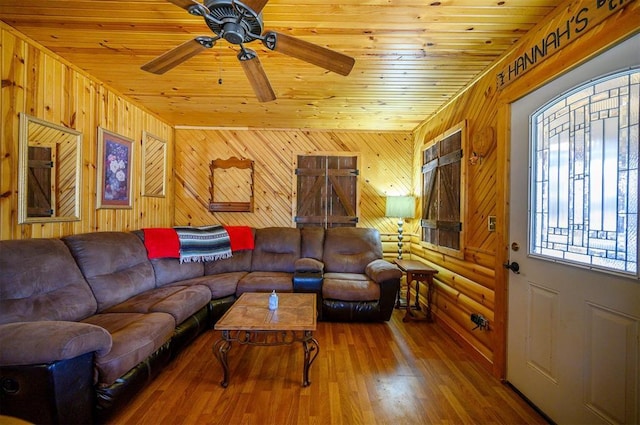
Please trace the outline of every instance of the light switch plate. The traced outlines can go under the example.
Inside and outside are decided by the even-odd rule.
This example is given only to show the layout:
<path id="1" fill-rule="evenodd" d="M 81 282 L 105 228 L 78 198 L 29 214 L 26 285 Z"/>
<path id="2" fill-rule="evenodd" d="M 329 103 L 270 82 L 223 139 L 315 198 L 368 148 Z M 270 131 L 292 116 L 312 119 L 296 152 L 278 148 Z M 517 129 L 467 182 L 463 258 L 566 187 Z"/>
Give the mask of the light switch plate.
<path id="1" fill-rule="evenodd" d="M 496 216 L 489 216 L 488 219 L 488 231 L 491 232 L 495 232 L 496 230 Z"/>

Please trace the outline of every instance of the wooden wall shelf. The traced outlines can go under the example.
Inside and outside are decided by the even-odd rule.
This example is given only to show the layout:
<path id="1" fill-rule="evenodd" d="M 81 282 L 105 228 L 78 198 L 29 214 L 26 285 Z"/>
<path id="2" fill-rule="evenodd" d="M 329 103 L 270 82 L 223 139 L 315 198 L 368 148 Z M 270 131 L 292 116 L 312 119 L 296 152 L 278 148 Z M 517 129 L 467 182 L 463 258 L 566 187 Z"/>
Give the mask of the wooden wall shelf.
<path id="1" fill-rule="evenodd" d="M 209 212 L 253 212 L 253 201 L 254 197 L 253 188 L 254 161 L 246 159 L 240 159 L 236 157 L 232 157 L 227 159 L 217 159 L 212 161 L 210 166 L 211 174 L 211 178 Z M 236 199 L 235 196 L 241 197 L 245 195 L 245 199 Z M 234 199 L 227 199 L 233 195 Z M 215 197 L 217 192 L 218 198 Z"/>

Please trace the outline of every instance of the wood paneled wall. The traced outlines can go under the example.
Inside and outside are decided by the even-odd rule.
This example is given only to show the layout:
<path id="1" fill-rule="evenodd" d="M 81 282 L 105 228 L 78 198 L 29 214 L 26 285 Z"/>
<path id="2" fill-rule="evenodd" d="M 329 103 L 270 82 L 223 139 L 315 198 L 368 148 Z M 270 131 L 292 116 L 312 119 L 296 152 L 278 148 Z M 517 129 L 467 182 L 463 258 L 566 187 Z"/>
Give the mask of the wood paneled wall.
<path id="1" fill-rule="evenodd" d="M 385 218 L 385 196 L 390 195 L 405 195 L 411 193 L 413 141 L 410 133 L 380 132 L 355 132 L 300 130 L 244 130 L 177 128 L 176 133 L 175 174 L 176 183 L 175 194 L 176 213 L 175 220 L 177 225 L 202 225 L 214 223 L 260 227 L 277 226 L 295 227 L 293 220 L 295 204 L 295 163 L 297 154 L 330 153 L 358 153 L 361 160 L 360 169 L 360 220 L 357 226 L 378 228 L 382 232 L 395 232 L 397 219 Z M 210 197 L 210 172 L 209 165 L 213 159 L 226 159 L 230 157 L 246 158 L 254 161 L 254 212 L 210 213 L 207 208 Z"/>
<path id="2" fill-rule="evenodd" d="M 474 165 L 469 165 L 468 179 L 465 183 L 468 196 L 467 214 L 463 225 L 467 228 L 464 261 L 424 249 L 420 244 L 418 223 L 413 223 L 411 244 L 412 256 L 436 268 L 439 272 L 436 276 L 435 314 L 439 323 L 444 326 L 490 370 L 498 377 L 505 374 L 506 324 L 508 273 L 502 265 L 508 258 L 508 207 L 509 185 L 508 173 L 509 159 L 509 103 L 519 98 L 569 69 L 583 62 L 600 51 L 640 30 L 640 2 L 629 3 L 623 11 L 620 2 L 606 2 L 621 10 L 567 46 L 558 53 L 550 57 L 506 87 L 499 91 L 496 84 L 498 72 L 507 64 L 511 63 L 523 50 L 518 47 L 537 43 L 535 29 L 472 84 L 431 118 L 416 129 L 414 136 L 413 179 L 415 192 L 420 193 L 421 178 L 420 169 L 421 152 L 427 142 L 462 120 L 467 120 L 469 135 L 472 145 L 462 160 L 469 160 L 471 151 L 484 144 L 485 156 Z M 536 28 L 555 28 L 570 21 L 574 10 L 569 7 L 560 7 Z M 491 331 L 473 330 L 475 326 L 470 320 L 471 313 L 480 313 L 489 319 Z M 489 233 L 487 222 L 490 215 L 497 216 L 497 230 Z M 492 132 L 494 136 L 491 144 L 483 143 L 483 137 Z"/>
<path id="3" fill-rule="evenodd" d="M 141 144 L 142 134 L 145 130 L 167 141 L 168 163 L 172 164 L 173 140 L 173 127 L 142 109 L 111 89 L 40 46 L 26 39 L 3 23 L 0 23 L 0 49 L 1 53 L 0 72 L 2 83 L 0 102 L 1 133 L 0 156 L 0 239 L 14 239 L 55 237 L 92 231 L 122 230 L 171 225 L 173 220 L 173 185 L 170 173 L 167 185 L 167 196 L 163 198 L 143 197 L 141 184 L 142 154 Z M 25 224 L 19 226 L 17 218 L 18 196 L 19 112 L 80 131 L 83 135 L 81 195 L 81 220 L 76 222 Z M 134 140 L 132 167 L 133 198 L 131 209 L 96 209 L 97 130 L 99 126 Z"/>

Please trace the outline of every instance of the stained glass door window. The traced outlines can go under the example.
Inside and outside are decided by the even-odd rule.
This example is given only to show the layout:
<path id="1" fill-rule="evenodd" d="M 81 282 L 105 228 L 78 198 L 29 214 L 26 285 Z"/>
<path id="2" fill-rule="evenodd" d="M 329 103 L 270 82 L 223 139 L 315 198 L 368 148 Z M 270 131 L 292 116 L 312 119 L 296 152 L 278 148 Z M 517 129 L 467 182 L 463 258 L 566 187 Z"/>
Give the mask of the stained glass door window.
<path id="1" fill-rule="evenodd" d="M 589 82 L 553 100 L 534 113 L 531 119 L 532 139 L 530 241 L 530 253 L 541 258 L 638 276 L 638 183 L 640 94 L 640 69 L 631 69 Z"/>

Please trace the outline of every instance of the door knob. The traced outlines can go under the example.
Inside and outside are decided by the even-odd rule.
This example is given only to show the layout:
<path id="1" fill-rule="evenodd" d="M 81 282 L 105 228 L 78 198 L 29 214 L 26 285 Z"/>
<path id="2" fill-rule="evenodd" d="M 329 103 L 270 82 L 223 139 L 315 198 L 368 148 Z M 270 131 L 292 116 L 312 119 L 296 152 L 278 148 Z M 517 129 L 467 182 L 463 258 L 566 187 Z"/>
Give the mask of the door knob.
<path id="1" fill-rule="evenodd" d="M 507 261 L 504 265 L 504 266 L 506 269 L 510 269 L 512 271 L 516 274 L 520 274 L 519 269 L 519 264 L 516 262 L 511 262 L 511 263 Z"/>

